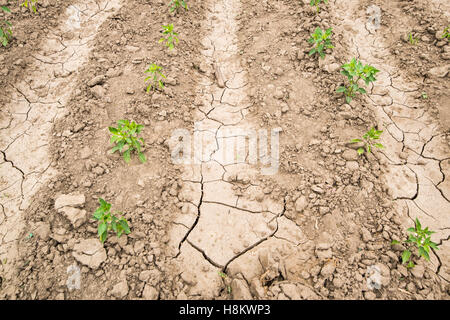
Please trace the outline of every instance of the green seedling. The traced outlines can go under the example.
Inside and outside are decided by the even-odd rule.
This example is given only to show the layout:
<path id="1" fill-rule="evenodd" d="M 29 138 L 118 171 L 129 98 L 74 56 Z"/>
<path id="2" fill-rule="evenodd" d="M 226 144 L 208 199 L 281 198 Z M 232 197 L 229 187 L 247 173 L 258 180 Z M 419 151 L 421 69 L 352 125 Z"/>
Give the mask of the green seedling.
<path id="1" fill-rule="evenodd" d="M 37 6 L 38 0 L 26 0 L 20 5 L 27 8 L 29 7 L 34 13 L 36 13 L 37 9 Z"/>
<path id="2" fill-rule="evenodd" d="M 12 37 L 12 25 L 9 21 L 5 20 L 1 21 L 0 22 L 0 41 L 3 46 L 6 47 Z M 10 13 L 10 9 L 6 6 L 2 6 L 0 7 L 3 12 Z"/>
<path id="3" fill-rule="evenodd" d="M 187 11 L 188 9 L 186 1 L 182 0 L 171 0 L 170 4 L 169 2 L 170 12 L 172 12 L 176 10 L 178 13 L 179 8 L 181 7 L 185 9 Z"/>
<path id="4" fill-rule="evenodd" d="M 96 210 L 93 216 L 94 219 L 99 221 L 98 230 L 98 235 L 101 242 L 104 243 L 107 237 L 108 231 L 112 230 L 115 232 L 118 238 L 124 233 L 129 235 L 130 231 L 129 226 L 127 221 L 124 217 L 119 218 L 110 212 L 111 208 L 111 204 L 107 202 L 103 199 L 99 198 L 100 207 Z"/>
<path id="5" fill-rule="evenodd" d="M 428 99 L 428 94 L 426 92 L 422 92 L 421 95 L 422 99 Z"/>
<path id="6" fill-rule="evenodd" d="M 152 88 L 156 89 L 158 86 L 161 90 L 162 89 L 164 88 L 164 84 L 161 79 L 162 78 L 166 78 L 162 73 L 162 67 L 152 63 L 149 67 L 145 72 L 146 73 L 151 73 L 149 74 L 151 75 L 146 78 L 145 77 L 145 82 L 150 81 L 146 91 L 149 92 Z"/>
<path id="7" fill-rule="evenodd" d="M 374 147 L 377 148 L 381 149 L 386 148 L 380 143 L 376 143 L 375 141 L 380 139 L 380 135 L 384 132 L 382 131 L 374 129 L 376 128 L 371 128 L 370 130 L 363 135 L 362 139 L 355 139 L 351 140 L 351 143 L 359 143 L 363 142 L 364 143 L 364 147 L 359 148 L 356 152 L 360 155 L 364 154 L 364 152 L 371 153 L 371 152 Z"/>
<path id="8" fill-rule="evenodd" d="M 409 33 L 408 36 L 408 40 L 411 45 L 415 45 L 417 44 L 419 40 L 417 38 L 413 37 L 412 33 Z"/>
<path id="9" fill-rule="evenodd" d="M 129 163 L 131 159 L 131 153 L 135 150 L 138 154 L 139 159 L 142 163 L 146 163 L 146 156 L 140 151 L 144 143 L 143 138 L 139 138 L 137 137 L 145 126 L 139 125 L 132 121 L 131 123 L 127 120 L 118 120 L 118 128 L 110 127 L 109 126 L 109 130 L 112 135 L 110 141 L 111 143 L 115 143 L 116 145 L 111 151 L 111 153 L 118 151 L 123 154 L 123 157 L 126 163 Z M 127 149 L 123 150 L 126 145 Z"/>
<path id="10" fill-rule="evenodd" d="M 449 26 L 445 28 L 443 34 L 441 38 L 443 39 L 446 38 L 448 40 L 450 40 L 450 31 L 449 33 L 450 26 Z"/>
<path id="11" fill-rule="evenodd" d="M 429 257 L 430 248 L 438 250 L 438 244 L 431 241 L 431 234 L 435 233 L 434 231 L 430 231 L 427 226 L 424 230 L 416 217 L 414 228 L 409 228 L 406 230 L 410 233 L 407 241 L 403 243 L 410 243 L 414 244 L 418 251 L 418 258 L 423 257 L 426 261 L 430 261 L 430 255 Z M 402 264 L 407 264 L 407 268 L 413 268 L 415 265 L 411 259 L 412 251 L 405 249 L 402 254 Z M 401 242 L 394 240 L 391 244 L 401 244 Z"/>
<path id="12" fill-rule="evenodd" d="M 316 53 L 318 53 L 322 60 L 325 56 L 325 50 L 329 48 L 334 48 L 334 47 L 331 42 L 332 29 L 330 28 L 325 31 L 325 32 L 320 28 L 318 27 L 312 35 L 311 33 L 311 38 L 307 41 L 310 43 L 314 44 L 314 47 L 310 50 L 309 54 L 310 56 Z"/>
<path id="13" fill-rule="evenodd" d="M 363 80 L 367 86 L 372 82 L 376 81 L 375 75 L 380 71 L 369 65 L 363 65 L 362 62 L 353 58 L 351 62 L 343 65 L 341 73 L 347 77 L 349 81 L 348 87 L 342 86 L 338 87 L 336 91 L 339 93 L 344 93 L 346 98 L 346 102 L 350 103 L 357 93 L 365 94 L 366 90 L 359 86 L 359 81 Z"/>
<path id="14" fill-rule="evenodd" d="M 228 276 L 223 272 L 219 271 L 218 273 L 221 278 L 225 280 Z M 231 286 L 229 285 L 227 285 L 227 290 L 228 294 L 231 294 Z"/>
<path id="15" fill-rule="evenodd" d="M 159 43 L 166 41 L 166 46 L 170 48 L 168 49 L 171 50 L 174 48 L 174 43 L 178 44 L 179 40 L 177 36 L 178 36 L 178 33 L 174 32 L 174 28 L 173 24 L 170 24 L 166 26 L 163 25 L 163 34 L 167 36 L 165 39 L 164 37 L 159 40 Z"/>
<path id="16" fill-rule="evenodd" d="M 328 4 L 328 0 L 311 0 L 310 3 L 311 6 L 315 6 L 316 8 L 317 13 L 321 12 L 320 11 L 320 7 L 319 7 L 321 2 L 326 3 L 324 4 Z"/>

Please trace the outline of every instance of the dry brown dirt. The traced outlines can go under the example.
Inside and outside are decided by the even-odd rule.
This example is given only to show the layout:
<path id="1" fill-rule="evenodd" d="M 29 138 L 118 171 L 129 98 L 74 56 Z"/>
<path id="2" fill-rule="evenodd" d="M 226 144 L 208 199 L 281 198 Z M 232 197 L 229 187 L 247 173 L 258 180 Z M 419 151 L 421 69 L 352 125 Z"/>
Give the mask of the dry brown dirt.
<path id="1" fill-rule="evenodd" d="M 189 10 L 170 13 L 167 0 L 41 0 L 36 15 L 17 6 L 7 16 L 13 24 L 14 37 L 8 46 L 0 48 L 1 79 L 0 118 L 0 299 L 446 299 L 450 298 L 450 61 L 450 43 L 440 36 L 449 22 L 450 9 L 447 0 L 415 1 L 362 0 L 330 1 L 317 13 L 307 0 L 188 0 Z M 127 165 L 118 153 L 111 154 L 109 127 L 124 118 L 143 124 L 147 163 L 141 164 L 135 155 Z M 377 81 L 348 105 L 335 89 L 345 81 L 339 67 L 354 57 L 379 69 Z M 394 240 L 406 240 L 416 218 L 435 232 L 431 238 L 440 248 L 430 251 L 430 261 L 414 256 L 415 268 L 409 269 L 400 261 L 404 246 L 390 244 Z M 132 232 L 117 239 L 111 231 L 104 245 L 97 238 L 97 222 L 91 217 L 98 206 L 98 198 L 104 198 L 128 220 Z M 333 47 L 324 59 L 309 56 L 309 36 L 317 27 L 333 29 Z M 359 157 L 351 141 L 373 127 L 383 130 L 381 141 L 386 148 Z M 251 139 L 246 135 L 260 130 L 273 134 L 264 162 L 252 162 Z M 178 163 L 173 160 L 179 140 L 173 133 L 184 128 L 187 140 L 192 137 L 194 162 Z M 165 88 L 146 93 L 145 72 L 150 62 L 163 66 Z M 160 42 L 162 25 L 173 23 L 180 41 L 172 52 Z M 375 4 L 381 11 L 381 25 L 374 31 L 367 9 Z M 273 162 L 276 136 L 279 140 L 279 169 L 269 172 Z M 70 287 L 78 269 L 80 288 Z M 416 44 L 409 43 L 408 34 L 419 40 Z M 249 142 L 247 147 L 239 148 L 237 141 Z"/>

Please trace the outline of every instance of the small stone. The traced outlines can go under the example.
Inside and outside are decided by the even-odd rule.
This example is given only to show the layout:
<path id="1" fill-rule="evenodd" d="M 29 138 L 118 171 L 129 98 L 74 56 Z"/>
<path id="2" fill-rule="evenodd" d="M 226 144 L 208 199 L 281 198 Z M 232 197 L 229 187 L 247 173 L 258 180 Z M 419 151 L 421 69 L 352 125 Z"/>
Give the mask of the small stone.
<path id="1" fill-rule="evenodd" d="M 331 262 L 327 262 L 322 268 L 320 274 L 324 276 L 325 277 L 327 277 L 333 274 L 335 270 L 335 267 L 334 262 L 330 261 Z"/>
<path id="2" fill-rule="evenodd" d="M 365 228 L 363 226 L 361 229 L 361 234 L 363 241 L 367 243 L 368 242 L 373 240 L 371 233 Z"/>
<path id="3" fill-rule="evenodd" d="M 97 269 L 101 264 L 103 262 L 107 259 L 106 251 L 100 242 L 96 237 L 92 239 L 86 239 L 82 240 L 74 246 L 73 253 L 74 258 L 81 263 L 93 269 Z"/>
<path id="4" fill-rule="evenodd" d="M 316 185 L 311 187 L 312 191 L 316 192 L 314 193 L 322 194 L 324 193 L 323 189 Z"/>
<path id="5" fill-rule="evenodd" d="M 308 201 L 306 197 L 305 196 L 301 196 L 296 200 L 295 204 L 295 208 L 298 213 L 300 213 L 304 211 L 304 210 L 307 206 L 308 205 Z"/>
<path id="6" fill-rule="evenodd" d="M 153 287 L 148 284 L 146 284 L 143 291 L 142 296 L 143 299 L 148 300 L 157 300 L 159 296 L 159 294 L 157 290 Z"/>
<path id="7" fill-rule="evenodd" d="M 41 239 L 45 241 L 50 239 L 50 234 L 51 232 L 49 224 L 44 222 L 39 222 L 36 224 L 36 228 L 34 231 L 35 234 Z"/>
<path id="8" fill-rule="evenodd" d="M 359 169 L 359 165 L 357 161 L 347 161 L 345 165 L 347 169 L 349 169 L 351 171 L 355 171 Z"/>
<path id="9" fill-rule="evenodd" d="M 450 68 L 450 64 L 439 67 L 436 67 L 429 70 L 427 74 L 432 77 L 443 78 L 449 73 Z"/>
<path id="10" fill-rule="evenodd" d="M 281 87 L 277 87 L 274 92 L 273 97 L 277 99 L 283 99 L 284 95 L 283 91 Z"/>
<path id="11" fill-rule="evenodd" d="M 251 281 L 250 286 L 250 291 L 252 295 L 260 299 L 263 299 L 265 295 L 265 291 L 262 285 L 260 280 L 257 278 L 255 278 Z"/>
<path id="12" fill-rule="evenodd" d="M 423 265 L 416 265 L 415 267 L 410 270 L 413 275 L 417 278 L 422 279 L 424 275 L 425 269 Z"/>
<path id="13" fill-rule="evenodd" d="M 84 194 L 69 194 L 67 195 L 61 195 L 56 198 L 55 203 L 55 209 L 57 210 L 63 207 L 69 206 L 72 207 L 82 207 L 85 203 L 85 198 Z"/>
<path id="14" fill-rule="evenodd" d="M 417 288 L 416 287 L 414 283 L 413 282 L 409 282 L 406 287 L 407 291 L 411 292 L 412 293 L 416 293 Z"/>
<path id="15" fill-rule="evenodd" d="M 90 80 L 87 84 L 89 87 L 93 87 L 100 84 L 104 83 L 105 79 L 106 81 L 106 76 L 104 75 L 99 75 Z"/>
<path id="16" fill-rule="evenodd" d="M 129 289 L 128 284 L 126 280 L 122 280 L 122 281 L 116 284 L 113 288 L 111 292 L 111 295 L 119 299 L 121 299 L 125 297 L 128 293 Z"/>
<path id="17" fill-rule="evenodd" d="M 232 295 L 234 300 L 252 300 L 252 296 L 250 292 L 250 290 L 247 284 L 244 280 L 240 279 L 234 279 L 231 283 L 231 289 Z"/>
<path id="18" fill-rule="evenodd" d="M 128 45 L 126 45 L 125 48 L 125 50 L 129 52 L 134 52 L 132 53 L 139 51 L 140 49 L 139 47 Z"/>
<path id="19" fill-rule="evenodd" d="M 59 208 L 58 212 L 63 214 L 72 224 L 75 228 L 77 228 L 87 221 L 87 214 L 86 210 L 83 210 L 71 207 L 64 207 L 60 209 Z"/>
<path id="20" fill-rule="evenodd" d="M 376 299 L 376 294 L 374 292 L 370 291 L 366 291 L 364 294 L 365 299 L 368 300 L 372 300 Z"/>
<path id="21" fill-rule="evenodd" d="M 92 154 L 92 151 L 90 147 L 87 146 L 83 148 L 80 151 L 80 155 L 81 159 L 85 159 L 89 158 Z"/>
<path id="22" fill-rule="evenodd" d="M 356 150 L 352 149 L 347 149 L 342 153 L 342 157 L 347 161 L 354 161 L 358 160 L 358 154 Z"/>

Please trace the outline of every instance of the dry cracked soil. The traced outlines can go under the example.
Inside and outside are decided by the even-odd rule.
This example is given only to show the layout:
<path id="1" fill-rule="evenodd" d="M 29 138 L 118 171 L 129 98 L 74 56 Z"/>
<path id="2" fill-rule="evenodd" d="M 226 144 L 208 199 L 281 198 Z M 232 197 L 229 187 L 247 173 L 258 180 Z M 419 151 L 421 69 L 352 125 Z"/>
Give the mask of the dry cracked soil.
<path id="1" fill-rule="evenodd" d="M 187 8 L 170 12 L 167 0 L 38 0 L 37 12 L 9 4 L 12 12 L 0 12 L 0 21 L 7 19 L 13 24 L 13 35 L 8 45 L 0 48 L 0 288 L 0 299 L 285 299 L 428 299 L 449 300 L 450 294 L 450 44 L 443 34 L 450 21 L 449 1 L 352 0 L 321 3 L 319 12 L 305 0 L 189 0 Z M 147 163 L 141 163 L 135 153 L 127 164 L 119 153 L 111 153 L 109 128 L 123 118 L 142 123 Z M 349 103 L 335 90 L 346 81 L 339 70 L 354 57 L 379 69 L 375 82 Z M 101 197 L 126 217 L 132 233 L 117 238 L 112 231 L 103 245 L 97 237 L 97 221 L 92 218 Z M 430 261 L 418 256 L 412 244 L 403 244 L 416 218 L 433 232 L 430 239 L 439 246 L 429 251 Z M 333 49 L 327 49 L 324 60 L 310 54 L 310 35 L 318 27 L 332 30 Z M 357 144 L 348 143 L 373 127 L 383 131 L 380 141 L 385 147 L 359 156 Z M 145 71 L 152 62 L 163 67 L 164 87 L 146 92 Z M 161 42 L 163 25 L 172 24 L 180 39 L 172 51 Z M 401 262 L 404 249 L 412 250 L 413 269 Z"/>

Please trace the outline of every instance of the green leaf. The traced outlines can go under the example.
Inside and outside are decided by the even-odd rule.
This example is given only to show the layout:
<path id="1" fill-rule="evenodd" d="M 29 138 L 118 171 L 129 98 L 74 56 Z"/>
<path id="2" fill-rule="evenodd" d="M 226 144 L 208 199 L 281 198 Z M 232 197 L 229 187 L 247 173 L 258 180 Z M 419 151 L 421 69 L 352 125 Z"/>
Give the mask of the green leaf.
<path id="1" fill-rule="evenodd" d="M 409 261 L 409 260 L 411 256 L 411 252 L 409 250 L 405 250 L 402 255 L 402 264 L 404 264 Z"/>
<path id="2" fill-rule="evenodd" d="M 116 128 L 112 127 L 108 127 L 109 131 L 114 134 L 119 134 L 119 130 Z"/>
<path id="3" fill-rule="evenodd" d="M 145 155 L 143 153 L 139 153 L 139 158 L 142 163 L 146 163 L 147 160 Z"/>
<path id="4" fill-rule="evenodd" d="M 104 222 L 103 222 L 99 224 L 98 227 L 98 234 L 100 237 L 103 233 L 107 232 L 107 224 Z"/>
<path id="5" fill-rule="evenodd" d="M 100 208 L 94 213 L 93 218 L 96 220 L 101 220 L 103 216 L 103 210 Z M 100 210 L 102 211 L 99 211 Z"/>
<path id="6" fill-rule="evenodd" d="M 362 140 L 360 139 L 353 139 L 349 142 L 354 143 L 362 142 Z"/>
<path id="7" fill-rule="evenodd" d="M 127 235 L 128 234 L 131 232 L 128 225 L 127 221 L 123 218 L 120 221 L 119 219 L 119 223 Z"/>
<path id="8" fill-rule="evenodd" d="M 99 236 L 101 242 L 104 243 L 107 237 L 107 232 L 105 232 L 101 234 L 100 237 Z"/>
<path id="9" fill-rule="evenodd" d="M 421 225 L 417 217 L 415 221 L 416 223 L 416 228 L 417 230 L 421 230 Z"/>
<path id="10" fill-rule="evenodd" d="M 429 244 L 431 248 L 436 249 L 434 250 L 439 250 L 438 245 L 436 243 L 432 242 L 429 243 L 431 244 Z"/>
<path id="11" fill-rule="evenodd" d="M 397 244 L 401 244 L 402 243 L 396 240 L 393 240 L 391 243 L 391 245 Z"/>
<path id="12" fill-rule="evenodd" d="M 129 163 L 131 161 L 130 150 L 129 148 L 128 150 L 127 150 L 123 153 L 123 157 L 126 163 Z"/>
<path id="13" fill-rule="evenodd" d="M 423 257 L 428 261 L 430 261 L 430 258 L 428 252 L 422 247 L 417 248 L 419 249 L 419 254 Z"/>
<path id="14" fill-rule="evenodd" d="M 365 150 L 363 149 L 365 148 L 359 148 L 357 151 L 358 154 L 361 155 L 363 154 Z"/>
<path id="15" fill-rule="evenodd" d="M 113 153 L 114 153 L 120 149 L 120 147 L 118 146 L 114 146 L 116 147 L 112 148 L 110 152 Z"/>
<path id="16" fill-rule="evenodd" d="M 337 88 L 336 92 L 341 93 L 345 92 L 346 90 L 347 89 L 343 86 L 341 86 Z"/>

